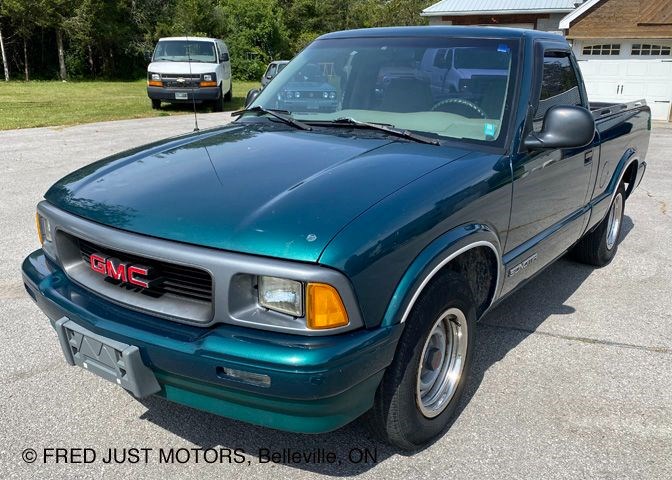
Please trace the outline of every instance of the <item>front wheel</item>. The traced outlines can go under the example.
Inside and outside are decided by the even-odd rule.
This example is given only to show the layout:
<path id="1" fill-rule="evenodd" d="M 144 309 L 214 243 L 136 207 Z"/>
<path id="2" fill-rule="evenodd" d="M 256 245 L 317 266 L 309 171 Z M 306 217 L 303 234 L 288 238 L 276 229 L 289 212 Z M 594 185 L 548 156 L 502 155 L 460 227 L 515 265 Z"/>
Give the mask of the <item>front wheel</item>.
<path id="1" fill-rule="evenodd" d="M 151 101 L 152 109 L 153 109 L 157 110 L 161 108 L 161 100 L 155 99 L 151 99 Z"/>
<path id="2" fill-rule="evenodd" d="M 597 226 L 594 230 L 585 235 L 573 249 L 572 252 L 573 257 L 578 261 L 599 267 L 609 264 L 616 254 L 623 221 L 625 202 L 625 189 L 622 183 L 617 190 L 607 215 Z"/>
<path id="3" fill-rule="evenodd" d="M 225 98 L 223 93 L 222 93 L 220 89 L 220 94 L 218 98 L 214 101 L 213 106 L 213 112 L 220 112 L 224 111 L 224 102 Z"/>
<path id="4" fill-rule="evenodd" d="M 476 314 L 471 292 L 465 279 L 457 273 L 446 272 L 430 284 L 417 302 L 408 318 L 392 364 L 388 368 L 379 387 L 369 419 L 373 430 L 385 441 L 404 450 L 415 450 L 428 444 L 448 427 L 462 395 L 470 368 L 474 341 Z"/>

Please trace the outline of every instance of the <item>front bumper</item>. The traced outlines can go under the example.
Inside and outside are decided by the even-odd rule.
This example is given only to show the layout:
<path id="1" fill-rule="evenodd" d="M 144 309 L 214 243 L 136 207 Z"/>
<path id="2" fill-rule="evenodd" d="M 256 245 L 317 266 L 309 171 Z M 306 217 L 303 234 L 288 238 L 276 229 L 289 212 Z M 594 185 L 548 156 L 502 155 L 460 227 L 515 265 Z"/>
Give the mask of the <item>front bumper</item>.
<path id="1" fill-rule="evenodd" d="M 201 87 L 192 89 L 178 88 L 158 87 L 148 86 L 147 91 L 148 97 L 153 100 L 159 100 L 172 103 L 187 103 L 194 102 L 199 103 L 217 100 L 221 94 L 221 89 L 218 87 Z M 176 93 L 182 94 L 186 94 L 186 99 L 176 99 Z"/>
<path id="2" fill-rule="evenodd" d="M 22 269 L 26 289 L 54 326 L 59 319 L 65 317 L 88 331 L 121 343 L 138 347 L 143 362 L 154 374 L 160 386 L 159 395 L 176 402 L 224 416 L 252 423 L 288 431 L 311 433 L 326 432 L 347 424 L 370 408 L 386 367 L 391 363 L 403 325 L 368 330 L 363 329 L 332 336 L 310 337 L 258 330 L 230 325 L 216 325 L 207 328 L 175 323 L 118 306 L 71 282 L 62 270 L 38 250 L 25 259 Z M 270 376 L 270 386 L 252 385 L 221 375 L 222 369 L 232 369 Z"/>

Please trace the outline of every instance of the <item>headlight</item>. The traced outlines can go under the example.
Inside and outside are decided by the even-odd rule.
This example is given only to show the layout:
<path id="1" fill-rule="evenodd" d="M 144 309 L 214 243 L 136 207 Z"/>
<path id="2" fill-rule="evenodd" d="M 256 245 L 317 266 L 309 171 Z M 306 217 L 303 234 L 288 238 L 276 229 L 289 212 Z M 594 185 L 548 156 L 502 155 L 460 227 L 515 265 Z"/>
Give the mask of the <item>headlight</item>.
<path id="1" fill-rule="evenodd" d="M 303 316 L 303 284 L 297 281 L 275 277 L 265 276 L 260 276 L 258 283 L 258 300 L 260 305 L 265 308 L 297 317 Z"/>
<path id="2" fill-rule="evenodd" d="M 292 91 L 287 91 L 286 94 L 289 99 L 293 98 L 294 94 L 294 92 Z"/>
<path id="3" fill-rule="evenodd" d="M 151 80 L 156 81 L 160 81 L 161 79 L 160 74 L 156 73 L 151 73 Z"/>
<path id="4" fill-rule="evenodd" d="M 203 76 L 203 80 L 206 81 L 214 81 L 215 77 L 215 74 L 204 74 Z"/>
<path id="5" fill-rule="evenodd" d="M 303 283 L 298 281 L 261 275 L 258 279 L 258 301 L 259 305 L 270 310 L 298 317 L 303 317 L 305 311 L 305 319 L 306 325 L 309 329 L 320 330 L 342 327 L 349 325 L 349 317 L 339 293 L 333 286 L 321 283 Z"/>
<path id="6" fill-rule="evenodd" d="M 299 91 L 297 91 L 296 93 L 295 91 L 295 96 L 296 98 L 300 98 L 301 95 Z"/>
<path id="7" fill-rule="evenodd" d="M 325 91 L 324 93 L 323 91 L 323 98 L 327 99 L 329 96 L 329 92 Z"/>
<path id="8" fill-rule="evenodd" d="M 336 97 L 336 92 L 330 92 L 329 97 L 331 99 L 335 99 Z"/>
<path id="9" fill-rule="evenodd" d="M 44 245 L 45 242 L 52 242 L 52 238 L 51 227 L 48 219 L 42 216 L 38 213 L 36 213 L 36 225 L 38 236 L 40 243 Z"/>

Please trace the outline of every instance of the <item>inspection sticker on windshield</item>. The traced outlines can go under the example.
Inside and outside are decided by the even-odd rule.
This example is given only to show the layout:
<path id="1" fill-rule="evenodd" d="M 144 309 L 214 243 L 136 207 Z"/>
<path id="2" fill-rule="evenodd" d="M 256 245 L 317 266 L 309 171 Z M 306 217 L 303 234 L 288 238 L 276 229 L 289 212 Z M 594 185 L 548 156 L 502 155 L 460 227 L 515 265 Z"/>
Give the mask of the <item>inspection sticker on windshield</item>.
<path id="1" fill-rule="evenodd" d="M 494 137 L 495 135 L 496 129 L 495 125 L 490 123 L 486 123 L 484 126 L 484 133 L 486 137 Z"/>
<path id="2" fill-rule="evenodd" d="M 509 53 L 510 49 L 506 44 L 500 44 L 497 49 L 498 52 L 507 53 Z"/>

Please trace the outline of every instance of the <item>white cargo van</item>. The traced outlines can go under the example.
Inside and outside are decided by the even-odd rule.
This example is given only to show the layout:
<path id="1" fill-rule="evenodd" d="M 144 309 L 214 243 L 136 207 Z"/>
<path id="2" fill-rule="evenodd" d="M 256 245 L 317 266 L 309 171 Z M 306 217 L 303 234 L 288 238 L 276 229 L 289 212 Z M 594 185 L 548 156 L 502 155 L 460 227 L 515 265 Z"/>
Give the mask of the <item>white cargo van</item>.
<path id="1" fill-rule="evenodd" d="M 211 103 L 216 111 L 224 110 L 224 102 L 230 101 L 232 97 L 231 65 L 227 46 L 222 40 L 202 37 L 168 37 L 159 39 L 153 54 L 152 60 L 148 67 L 147 82 L 147 92 L 154 109 L 160 108 L 161 102 L 176 103 Z"/>

